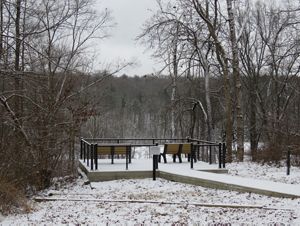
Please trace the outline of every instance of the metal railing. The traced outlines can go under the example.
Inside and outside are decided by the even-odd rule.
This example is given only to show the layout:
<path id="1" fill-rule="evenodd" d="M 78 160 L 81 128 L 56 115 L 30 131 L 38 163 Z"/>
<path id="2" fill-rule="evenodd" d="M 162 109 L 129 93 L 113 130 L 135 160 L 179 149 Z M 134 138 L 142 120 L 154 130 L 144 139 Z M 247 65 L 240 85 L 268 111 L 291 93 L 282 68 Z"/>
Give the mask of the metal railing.
<path id="1" fill-rule="evenodd" d="M 211 164 L 217 161 L 219 168 L 225 168 L 226 162 L 226 147 L 225 143 L 220 143 L 208 141 L 192 138 L 81 138 L 80 145 L 80 159 L 82 159 L 92 171 L 95 167 L 96 171 L 98 168 L 98 159 L 97 146 L 103 144 L 129 144 L 133 147 L 149 147 L 149 151 L 151 146 L 163 145 L 165 143 L 173 143 L 177 142 L 188 143 L 192 142 L 194 148 L 193 153 L 198 161 L 202 161 Z M 193 168 L 193 161 L 191 161 L 191 168 Z"/>

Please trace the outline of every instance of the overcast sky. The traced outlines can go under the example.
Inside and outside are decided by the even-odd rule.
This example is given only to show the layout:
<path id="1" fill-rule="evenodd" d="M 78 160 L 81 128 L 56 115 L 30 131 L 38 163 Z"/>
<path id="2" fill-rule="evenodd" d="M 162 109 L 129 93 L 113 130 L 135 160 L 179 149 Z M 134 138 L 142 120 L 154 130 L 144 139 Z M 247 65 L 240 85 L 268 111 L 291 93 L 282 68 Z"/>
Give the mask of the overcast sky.
<path id="1" fill-rule="evenodd" d="M 138 62 L 137 66 L 133 68 L 125 70 L 123 72 L 130 75 L 142 75 L 151 73 L 159 69 L 158 66 L 151 57 L 151 52 L 146 50 L 144 46 L 136 43 L 135 39 L 141 32 L 141 28 L 146 19 L 150 17 L 152 14 L 150 10 L 155 10 L 156 6 L 156 0 L 97 0 L 97 6 L 100 10 L 106 8 L 110 9 L 115 22 L 116 22 L 116 27 L 111 32 L 112 37 L 100 43 L 98 49 L 97 54 L 100 54 L 95 67 L 100 67 L 99 62 L 106 64 L 117 60 L 118 59 L 130 61 L 134 59 Z"/>

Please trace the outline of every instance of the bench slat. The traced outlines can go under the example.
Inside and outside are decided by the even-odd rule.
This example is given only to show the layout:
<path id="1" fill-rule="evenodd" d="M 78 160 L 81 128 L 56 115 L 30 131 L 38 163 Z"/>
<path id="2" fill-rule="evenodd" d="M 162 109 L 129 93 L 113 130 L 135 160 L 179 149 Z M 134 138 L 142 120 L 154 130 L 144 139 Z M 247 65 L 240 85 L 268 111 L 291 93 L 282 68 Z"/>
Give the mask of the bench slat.
<path id="1" fill-rule="evenodd" d="M 98 145 L 97 149 L 97 153 L 100 155 L 110 155 L 111 153 L 111 147 L 100 147 L 102 146 L 99 147 Z"/>
<path id="2" fill-rule="evenodd" d="M 191 154 L 192 144 L 190 143 L 183 143 L 182 146 L 181 153 L 184 154 Z"/>
<path id="3" fill-rule="evenodd" d="M 174 144 L 170 143 L 172 144 L 165 144 L 164 149 L 164 153 L 169 154 L 177 154 L 179 150 L 179 144 Z"/>
<path id="4" fill-rule="evenodd" d="M 183 154 L 189 154 L 191 153 L 192 145 L 191 143 L 168 143 L 166 144 L 165 145 L 164 150 L 165 154 L 179 154 L 180 149 L 180 144 L 181 146 L 181 151 L 180 153 Z"/>
<path id="5" fill-rule="evenodd" d="M 126 154 L 126 151 L 127 147 L 129 147 L 130 150 L 130 146 L 102 146 L 98 146 L 97 151 L 99 155 L 108 155 L 112 154 L 112 151 L 114 151 L 114 154 Z"/>

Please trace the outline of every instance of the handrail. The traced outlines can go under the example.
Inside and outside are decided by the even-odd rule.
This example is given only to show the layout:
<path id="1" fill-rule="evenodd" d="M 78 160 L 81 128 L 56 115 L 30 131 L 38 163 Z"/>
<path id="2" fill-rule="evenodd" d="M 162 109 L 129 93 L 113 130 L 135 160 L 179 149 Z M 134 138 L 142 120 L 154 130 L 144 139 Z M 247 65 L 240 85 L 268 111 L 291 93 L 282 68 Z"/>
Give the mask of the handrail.
<path id="1" fill-rule="evenodd" d="M 188 138 L 82 138 L 85 140 L 97 141 L 97 140 L 101 141 L 102 140 L 127 140 L 125 141 L 132 140 L 140 141 L 145 140 L 149 141 L 158 140 L 191 140 Z"/>
<path id="2" fill-rule="evenodd" d="M 219 143 L 211 143 L 213 144 L 210 143 L 208 144 L 193 144 L 193 146 L 206 147 L 212 146 L 213 147 L 218 147 L 219 145 Z"/>
<path id="3" fill-rule="evenodd" d="M 86 138 L 81 138 L 82 141 L 89 145 L 90 145 L 92 144 L 88 142 Z"/>
<path id="4" fill-rule="evenodd" d="M 189 139 L 189 140 L 194 142 L 198 142 L 210 144 L 218 144 L 218 142 L 215 142 L 203 140 L 192 138 Z"/>
<path id="5" fill-rule="evenodd" d="M 145 146 L 150 148 L 152 146 L 156 146 L 163 143 L 160 141 L 175 141 L 188 142 L 193 143 L 193 146 L 195 146 L 197 155 L 199 160 L 205 158 L 208 163 L 212 164 L 212 153 L 217 153 L 218 157 L 219 168 L 225 168 L 226 156 L 226 143 L 220 143 L 202 140 L 199 139 L 186 137 L 187 138 L 81 138 L 80 153 L 80 159 L 86 160 L 87 166 L 89 166 L 89 159 L 91 164 L 91 168 L 93 171 L 93 158 L 95 161 L 95 167 L 97 170 L 97 156 L 96 149 L 97 145 L 117 145 L 122 143 L 123 145 L 126 144 L 130 145 L 132 147 L 136 147 Z M 211 151 L 213 147 L 215 151 Z M 130 144 L 125 142 L 130 141 Z M 200 157 L 200 152 L 202 153 L 201 156 L 203 157 Z M 150 140 L 152 142 L 146 142 Z M 109 143 L 114 142 L 116 143 Z"/>

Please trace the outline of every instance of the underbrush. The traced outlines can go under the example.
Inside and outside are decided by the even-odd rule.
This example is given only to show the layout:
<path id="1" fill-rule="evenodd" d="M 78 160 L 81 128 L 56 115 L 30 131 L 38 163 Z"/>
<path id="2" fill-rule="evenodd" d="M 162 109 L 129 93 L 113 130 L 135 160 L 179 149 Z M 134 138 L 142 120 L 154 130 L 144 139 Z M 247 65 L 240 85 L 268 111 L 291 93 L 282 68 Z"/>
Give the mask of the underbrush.
<path id="1" fill-rule="evenodd" d="M 2 178 L 0 178 L 0 212 L 5 215 L 11 213 L 25 212 L 29 212 L 31 209 L 25 194 L 22 191 L 22 189 L 11 183 Z"/>
<path id="2" fill-rule="evenodd" d="M 267 145 L 269 146 L 264 146 L 259 149 L 258 149 L 257 153 L 256 160 L 255 162 L 265 164 L 274 164 L 280 166 L 281 166 L 283 162 L 285 166 L 286 162 L 287 156 L 287 151 L 290 150 L 291 152 L 290 158 L 290 162 L 292 166 L 300 166 L 300 149 L 299 147 L 295 148 L 285 147 L 287 146 L 271 145 Z"/>

